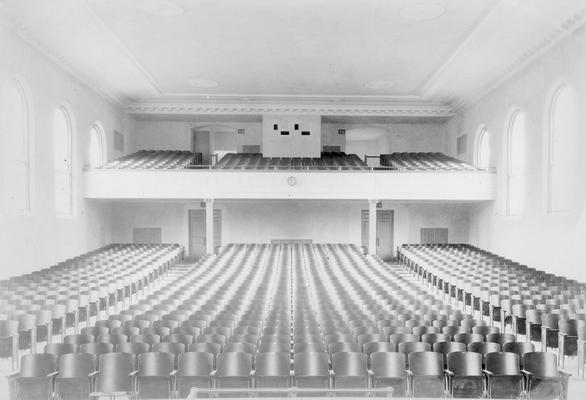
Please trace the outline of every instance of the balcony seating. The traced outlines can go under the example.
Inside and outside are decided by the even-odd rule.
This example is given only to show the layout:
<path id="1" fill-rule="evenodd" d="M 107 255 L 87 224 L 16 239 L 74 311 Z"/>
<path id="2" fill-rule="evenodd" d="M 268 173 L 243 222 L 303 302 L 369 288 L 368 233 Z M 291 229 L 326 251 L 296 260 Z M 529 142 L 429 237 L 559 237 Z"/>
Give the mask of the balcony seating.
<path id="1" fill-rule="evenodd" d="M 398 152 L 389 154 L 380 154 L 380 166 L 389 167 L 394 170 L 411 171 L 475 171 L 479 169 L 470 164 L 437 152 L 421 153 L 415 153 Z"/>
<path id="2" fill-rule="evenodd" d="M 347 154 L 343 152 L 322 152 L 321 157 L 317 158 L 285 157 L 264 157 L 259 153 L 228 153 L 214 165 L 213 169 L 244 170 L 337 170 L 344 169 L 352 170 L 371 169 L 355 154 Z"/>
<path id="3" fill-rule="evenodd" d="M 196 165 L 202 165 L 202 154 L 188 151 L 160 150 L 140 150 L 140 151 L 124 156 L 114 161 L 108 163 L 101 167 L 103 169 L 184 169 Z"/>
<path id="4" fill-rule="evenodd" d="M 94 338 L 90 343 L 66 347 L 46 346 L 57 364 L 54 370 L 69 376 L 58 367 L 56 356 L 63 361 L 86 350 L 99 357 L 98 372 L 89 373 L 92 383 L 79 388 L 85 392 L 90 387 L 94 397 L 120 391 L 136 397 L 188 397 L 193 387 L 202 392 L 196 396 L 221 397 L 258 390 L 260 397 L 281 390 L 297 390 L 299 395 L 311 394 L 327 396 L 331 393 L 353 396 L 387 396 L 392 388 L 394 396 L 428 397 L 481 395 L 491 390 L 500 396 L 515 397 L 520 393 L 517 384 L 495 386 L 499 380 L 517 383 L 523 367 L 534 394 L 566 394 L 567 386 L 556 365 L 541 371 L 535 364 L 533 348 L 523 341 L 510 341 L 514 336 L 484 324 L 444 300 L 430 295 L 436 289 L 405 268 L 391 268 L 377 257 L 364 257 L 358 247 L 347 245 L 248 245 L 230 244 L 217 257 L 204 257 L 187 270 L 171 275 L 154 291 L 142 293 L 136 301 L 106 320 L 97 319 L 83 331 Z M 509 360 L 518 354 L 524 354 L 521 362 L 511 368 Z M 479 384 L 488 376 L 495 381 L 492 386 Z M 385 332 L 387 328 L 402 328 L 401 333 Z M 446 322 L 440 334 L 436 321 Z M 501 354 L 505 367 L 492 354 Z M 154 330 L 163 328 L 166 335 L 158 335 Z M 473 361 L 462 363 L 455 358 Z"/>

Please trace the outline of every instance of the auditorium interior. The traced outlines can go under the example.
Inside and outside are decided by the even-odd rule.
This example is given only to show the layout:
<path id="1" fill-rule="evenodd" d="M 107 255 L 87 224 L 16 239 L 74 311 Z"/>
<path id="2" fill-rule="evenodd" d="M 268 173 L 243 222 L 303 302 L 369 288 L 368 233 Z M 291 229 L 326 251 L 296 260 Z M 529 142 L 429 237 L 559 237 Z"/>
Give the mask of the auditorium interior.
<path id="1" fill-rule="evenodd" d="M 0 0 L 0 397 L 12 400 L 379 397 L 402 398 L 585 399 L 586 393 L 586 156 L 586 23 L 586 0 L 23 0 Z"/>

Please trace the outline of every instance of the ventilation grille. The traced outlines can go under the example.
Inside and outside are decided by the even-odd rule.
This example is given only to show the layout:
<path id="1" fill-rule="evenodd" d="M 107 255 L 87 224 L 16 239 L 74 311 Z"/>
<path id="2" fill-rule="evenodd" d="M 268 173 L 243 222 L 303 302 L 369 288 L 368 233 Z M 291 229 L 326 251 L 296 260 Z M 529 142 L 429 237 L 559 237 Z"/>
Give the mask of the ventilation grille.
<path id="1" fill-rule="evenodd" d="M 420 228 L 420 240 L 421 244 L 448 244 L 448 228 Z"/>

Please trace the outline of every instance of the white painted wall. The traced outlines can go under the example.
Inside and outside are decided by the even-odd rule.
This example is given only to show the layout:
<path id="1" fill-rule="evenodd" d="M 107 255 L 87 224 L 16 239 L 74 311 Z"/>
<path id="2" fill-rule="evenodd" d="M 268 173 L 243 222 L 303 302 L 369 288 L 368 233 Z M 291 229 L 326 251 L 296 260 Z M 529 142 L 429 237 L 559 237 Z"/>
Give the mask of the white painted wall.
<path id="1" fill-rule="evenodd" d="M 262 130 L 262 151 L 264 157 L 320 157 L 321 153 L 321 117 L 308 115 L 263 115 Z M 281 135 L 281 131 L 288 131 L 290 135 Z M 306 136 L 301 135 L 303 131 L 308 131 L 310 134 Z M 298 130 L 294 130 L 295 124 L 298 124 Z M 274 128 L 275 124 L 277 127 L 276 131 Z"/>
<path id="2" fill-rule="evenodd" d="M 468 133 L 468 151 L 462 158 L 474 162 L 479 126 L 485 126 L 491 134 L 493 163 L 498 168 L 498 192 L 497 201 L 478 206 L 472 214 L 470 232 L 471 243 L 529 265 L 586 282 L 584 266 L 586 256 L 586 157 L 581 157 L 576 162 L 572 173 L 567 176 L 576 189 L 575 207 L 569 212 L 551 214 L 547 212 L 547 179 L 545 159 L 548 139 L 548 110 L 553 92 L 561 83 L 566 83 L 577 92 L 579 126 L 586 126 L 586 48 L 586 28 L 582 29 L 554 47 L 529 66 L 518 72 L 475 104 L 470 105 L 460 112 L 458 117 L 446 124 L 446 151 L 455 155 L 457 135 Z M 513 107 L 519 107 L 526 117 L 526 148 L 528 172 L 524 189 L 526 202 L 523 214 L 518 217 L 505 217 L 505 128 L 508 115 Z M 581 134 L 575 144 L 579 154 L 586 154 L 586 135 Z"/>
<path id="3" fill-rule="evenodd" d="M 326 123 L 322 125 L 322 137 L 323 145 L 341 145 L 344 152 L 351 153 L 356 153 L 359 157 L 363 158 L 365 154 L 372 155 L 395 152 L 443 152 L 445 149 L 445 129 L 443 124 L 435 123 L 415 123 L 411 124 L 405 123 L 371 124 L 344 124 Z M 354 141 L 350 144 L 348 139 L 343 135 L 338 135 L 338 129 L 346 129 L 346 132 L 373 129 L 373 128 L 385 131 L 386 135 L 381 139 L 368 142 L 366 141 Z"/>
<path id="4" fill-rule="evenodd" d="M 0 279 L 36 270 L 96 248 L 110 242 L 109 208 L 106 204 L 84 201 L 83 196 L 82 168 L 85 161 L 87 141 L 91 126 L 97 120 L 101 121 L 105 129 L 109 159 L 119 157 L 113 150 L 113 129 L 124 133 L 128 123 L 119 108 L 106 101 L 4 27 L 0 25 L 0 46 L 3 55 L 0 59 L 0 84 L 14 75 L 21 77 L 29 91 L 32 116 L 31 147 L 32 189 L 32 213 L 20 214 L 8 210 L 0 203 L 0 252 L 2 259 L 0 266 Z M 73 146 L 74 217 L 56 217 L 54 207 L 52 124 L 55 107 L 66 101 L 71 107 L 74 130 Z M 0 137 L 1 151 L 10 151 L 1 146 L 4 138 Z"/>
<path id="5" fill-rule="evenodd" d="M 132 151 L 142 150 L 140 149 L 155 150 L 167 149 L 174 150 L 191 150 L 192 146 L 191 130 L 196 129 L 206 130 L 210 129 L 245 129 L 245 134 L 236 134 L 236 145 L 238 152 L 242 151 L 242 145 L 259 145 L 262 143 L 261 122 L 213 122 L 201 120 L 187 120 L 183 121 L 163 120 L 152 120 L 135 120 L 133 123 L 134 132 L 133 136 Z"/>
<path id="6" fill-rule="evenodd" d="M 215 208 L 222 210 L 222 222 L 223 244 L 232 243 L 251 243 L 268 242 L 272 239 L 311 239 L 315 242 L 361 243 L 361 229 L 360 224 L 361 210 L 368 210 L 368 203 L 364 201 L 256 201 L 216 201 Z M 200 201 L 184 202 L 170 202 L 126 201 L 113 204 L 113 222 L 112 239 L 116 242 L 132 241 L 132 228 L 137 227 L 162 227 L 162 242 L 172 242 L 188 246 L 188 236 L 187 213 L 189 209 L 201 209 Z M 455 243 L 468 242 L 468 213 L 471 205 L 463 204 L 435 203 L 401 203 L 385 201 L 382 208 L 395 210 L 395 244 L 420 242 L 419 229 L 423 227 L 445 227 L 449 229 L 450 241 Z"/>

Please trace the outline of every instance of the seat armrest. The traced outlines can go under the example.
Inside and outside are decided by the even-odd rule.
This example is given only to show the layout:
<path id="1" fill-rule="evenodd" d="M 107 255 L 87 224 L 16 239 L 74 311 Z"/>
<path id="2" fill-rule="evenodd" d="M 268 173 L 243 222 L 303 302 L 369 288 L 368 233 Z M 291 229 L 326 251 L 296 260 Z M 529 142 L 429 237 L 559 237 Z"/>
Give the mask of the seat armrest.
<path id="1" fill-rule="evenodd" d="M 487 376 L 490 377 L 494 376 L 494 372 L 493 374 L 492 372 L 485 369 L 483 369 L 483 373 Z"/>
<path id="2" fill-rule="evenodd" d="M 89 374 L 88 375 L 89 378 L 92 378 L 98 375 L 99 373 L 99 371 L 95 371 Z"/>
<path id="3" fill-rule="evenodd" d="M 576 335 L 569 335 L 565 333 L 561 332 L 558 332 L 558 335 L 561 336 L 566 337 L 564 338 L 569 339 L 578 340 L 578 336 Z"/>
<path id="4" fill-rule="evenodd" d="M 10 379 L 14 379 L 20 375 L 20 372 L 14 372 L 14 373 L 7 375 L 6 378 L 10 380 Z"/>
<path id="5" fill-rule="evenodd" d="M 451 377 L 455 376 L 455 374 L 453 372 L 448 369 L 444 369 L 444 373 L 448 376 L 452 376 Z"/>
<path id="6" fill-rule="evenodd" d="M 573 375 L 570 373 L 568 373 L 564 371 L 559 370 L 561 371 L 558 371 L 559 374 L 564 377 L 569 377 Z"/>
<path id="7" fill-rule="evenodd" d="M 414 376 L 414 373 L 410 370 L 407 369 L 405 370 L 408 376 Z"/>
<path id="8" fill-rule="evenodd" d="M 128 374 L 129 377 L 133 377 L 137 376 L 138 372 L 137 370 L 134 371 Z"/>
<path id="9" fill-rule="evenodd" d="M 173 370 L 169 375 L 169 376 L 174 377 L 176 376 L 178 372 L 177 370 Z"/>
<path id="10" fill-rule="evenodd" d="M 59 373 L 59 371 L 54 371 L 56 372 L 53 372 L 49 374 L 47 374 L 47 376 L 48 378 L 52 378 L 56 377 Z"/>
<path id="11" fill-rule="evenodd" d="M 521 371 L 525 376 L 529 377 L 533 377 L 533 374 L 530 372 L 524 369 L 521 369 Z"/>

